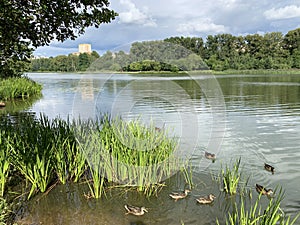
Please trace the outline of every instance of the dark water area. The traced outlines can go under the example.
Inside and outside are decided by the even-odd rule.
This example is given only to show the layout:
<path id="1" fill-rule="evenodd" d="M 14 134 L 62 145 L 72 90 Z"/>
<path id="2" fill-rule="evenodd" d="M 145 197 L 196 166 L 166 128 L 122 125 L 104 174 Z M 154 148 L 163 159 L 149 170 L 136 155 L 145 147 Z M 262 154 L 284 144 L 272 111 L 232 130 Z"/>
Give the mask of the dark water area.
<path id="1" fill-rule="evenodd" d="M 147 198 L 134 191 L 109 190 L 106 197 L 97 200 L 84 198 L 84 193 L 88 191 L 85 184 L 59 185 L 49 192 L 48 196 L 38 195 L 29 204 L 25 214 L 19 221 L 24 224 L 214 224 L 217 217 L 221 222 L 228 209 L 231 199 L 224 196 L 216 179 L 221 168 L 226 164 L 230 164 L 240 157 L 243 175 L 250 178 L 246 186 L 256 197 L 255 187 L 256 183 L 275 189 L 279 184 L 285 191 L 285 197 L 282 203 L 283 210 L 293 216 L 300 210 L 300 82 L 300 76 L 294 75 L 226 75 L 222 76 L 200 75 L 172 77 L 143 76 L 120 74 L 28 74 L 31 78 L 43 85 L 43 97 L 24 111 L 37 115 L 42 113 L 51 118 L 60 117 L 66 119 L 80 119 L 95 118 L 106 113 L 116 116 L 120 115 L 126 120 L 138 119 L 147 125 L 153 121 L 157 127 L 170 129 L 172 135 L 179 137 L 180 141 L 179 154 L 190 162 L 193 169 L 193 182 L 195 186 L 187 198 L 176 202 L 169 197 L 170 192 L 183 190 L 186 185 L 178 173 L 165 181 L 166 185 L 156 197 Z M 125 214 L 124 204 L 143 205 L 147 207 L 149 212 L 140 217 Z M 217 197 L 213 205 L 198 205 L 194 199 L 213 192 Z M 203 157 L 205 151 L 216 153 L 218 159 L 213 163 Z M 275 174 L 265 171 L 263 166 L 265 162 L 275 166 Z"/>

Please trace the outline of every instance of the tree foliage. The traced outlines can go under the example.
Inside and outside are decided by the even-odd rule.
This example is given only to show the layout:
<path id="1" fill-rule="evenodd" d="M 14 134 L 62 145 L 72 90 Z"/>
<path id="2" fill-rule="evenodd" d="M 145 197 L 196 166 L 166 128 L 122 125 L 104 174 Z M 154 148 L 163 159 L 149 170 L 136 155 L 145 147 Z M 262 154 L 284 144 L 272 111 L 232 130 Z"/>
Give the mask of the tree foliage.
<path id="1" fill-rule="evenodd" d="M 39 0 L 24 1 L 14 0 L 0 0 L 0 76 L 4 77 L 20 75 L 25 67 L 24 61 L 28 60 L 34 48 L 41 46 L 48 45 L 51 41 L 55 39 L 62 42 L 69 38 L 73 40 L 84 33 L 86 27 L 93 26 L 97 27 L 103 23 L 109 23 L 118 15 L 113 11 L 108 8 L 109 4 L 108 0 L 57 0 L 53 1 Z M 18 63 L 23 60 L 23 64 Z"/>
<path id="2" fill-rule="evenodd" d="M 257 34 L 251 34 L 244 36 L 234 36 L 230 34 L 226 34 L 208 35 L 205 42 L 203 42 L 203 46 L 193 47 L 190 43 L 190 37 L 174 37 L 166 39 L 165 41 L 182 44 L 185 47 L 196 53 L 203 58 L 204 61 L 210 69 L 216 70 L 237 69 L 235 70 L 248 69 L 279 69 L 300 68 L 299 64 L 300 52 L 300 28 L 288 32 L 285 36 L 280 32 L 271 32 L 263 35 Z"/>
<path id="3" fill-rule="evenodd" d="M 163 41 L 148 41 L 146 42 L 137 42 L 133 43 L 129 53 L 125 53 L 124 51 L 114 52 L 108 51 L 100 57 L 96 58 L 91 57 L 88 61 L 86 58 L 88 55 L 81 54 L 78 59 L 73 60 L 76 64 L 76 70 L 66 70 L 70 66 L 61 64 L 61 67 L 56 66 L 51 68 L 52 63 L 58 65 L 58 61 L 64 61 L 65 64 L 69 59 L 60 60 L 61 56 L 49 59 L 38 59 L 32 60 L 32 71 L 86 71 L 87 69 L 90 71 L 169 71 L 176 72 L 180 70 L 189 70 L 208 69 L 200 56 L 187 49 L 180 45 L 176 45 Z M 49 67 L 45 69 L 44 64 Z M 81 66 L 84 61 L 85 66 Z M 72 56 L 69 54 L 68 58 Z"/>
<path id="4" fill-rule="evenodd" d="M 102 70 L 114 70 L 133 71 L 154 70 L 158 71 L 167 70 L 171 70 L 166 65 L 172 65 L 179 70 L 198 70 L 211 69 L 217 71 L 231 69 L 239 70 L 262 69 L 281 69 L 300 68 L 300 28 L 289 32 L 285 35 L 279 32 L 272 32 L 262 35 L 258 34 L 254 34 L 243 36 L 234 36 L 230 34 L 226 34 L 208 35 L 204 43 L 203 38 L 193 37 L 171 37 L 164 40 L 137 42 L 133 43 L 128 54 L 123 51 L 115 52 L 108 51 L 96 60 L 90 60 L 88 69 L 97 71 Z M 76 70 L 84 70 L 88 67 L 82 67 L 78 66 Z M 67 71 L 61 68 L 60 70 Z"/>
<path id="5" fill-rule="evenodd" d="M 90 66 L 92 62 L 99 58 L 99 54 L 97 52 L 93 51 L 91 54 L 83 53 L 79 55 L 70 54 L 67 56 L 63 55 L 55 56 L 57 57 L 44 58 L 32 59 L 31 62 L 31 66 L 29 70 L 32 71 L 37 71 L 44 72 L 48 71 L 65 72 L 72 72 L 83 71 L 87 70 Z"/>

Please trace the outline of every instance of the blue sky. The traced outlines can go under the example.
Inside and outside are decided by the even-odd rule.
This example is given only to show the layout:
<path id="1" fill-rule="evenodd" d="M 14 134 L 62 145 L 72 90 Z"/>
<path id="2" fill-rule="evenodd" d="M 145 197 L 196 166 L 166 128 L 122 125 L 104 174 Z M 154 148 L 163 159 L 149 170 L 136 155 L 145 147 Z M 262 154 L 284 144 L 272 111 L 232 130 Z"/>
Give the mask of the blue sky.
<path id="1" fill-rule="evenodd" d="M 300 1 L 296 0 L 218 0 L 211 1 L 205 0 L 125 0 L 115 1 L 111 0 L 109 8 L 115 10 L 119 15 L 112 23 L 101 25 L 98 29 L 92 28 L 88 28 L 85 34 L 73 41 L 69 40 L 62 42 L 53 41 L 49 46 L 39 47 L 33 54 L 37 56 L 48 56 L 67 55 L 78 50 L 78 43 L 88 43 L 92 44 L 92 50 L 97 51 L 100 55 L 109 50 L 113 50 L 126 49 L 131 43 L 136 41 L 159 40 L 173 36 L 192 36 L 201 37 L 205 40 L 208 35 L 214 35 L 220 33 L 229 33 L 234 35 L 261 34 L 269 32 L 278 31 L 285 34 L 289 31 L 300 27 Z"/>

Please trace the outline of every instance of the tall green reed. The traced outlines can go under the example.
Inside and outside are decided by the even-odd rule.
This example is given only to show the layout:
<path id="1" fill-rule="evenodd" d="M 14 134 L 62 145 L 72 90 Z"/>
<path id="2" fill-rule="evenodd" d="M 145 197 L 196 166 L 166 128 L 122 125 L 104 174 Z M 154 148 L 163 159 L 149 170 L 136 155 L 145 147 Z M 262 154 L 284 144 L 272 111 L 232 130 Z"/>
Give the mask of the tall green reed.
<path id="1" fill-rule="evenodd" d="M 237 225 L 235 224 L 244 225 L 262 225 L 260 224 L 267 225 L 293 225 L 296 221 L 300 215 L 300 213 L 297 214 L 292 221 L 290 216 L 285 215 L 285 214 L 281 208 L 281 203 L 284 197 L 284 194 L 281 188 L 277 196 L 269 200 L 268 204 L 264 207 L 261 201 L 262 194 L 260 194 L 254 203 L 247 207 L 242 197 L 241 198 L 240 204 L 235 203 L 234 208 L 231 212 L 228 213 L 226 220 L 226 225 Z M 217 219 L 217 224 L 220 224 L 218 220 Z"/>
<path id="2" fill-rule="evenodd" d="M 11 148 L 10 137 L 7 135 L 5 131 L 0 131 L 0 197 L 3 197 L 5 190 L 5 186 L 9 175 L 11 160 Z"/>
<path id="3" fill-rule="evenodd" d="M 105 179 L 103 171 L 103 156 L 101 150 L 101 141 L 99 138 L 99 128 L 98 124 L 94 124 L 89 121 L 81 124 L 84 128 L 81 127 L 79 132 L 77 132 L 77 138 L 79 151 L 84 155 L 86 161 L 88 166 L 87 180 L 90 191 L 91 196 L 94 198 L 99 198 L 105 193 L 104 190 Z"/>
<path id="4" fill-rule="evenodd" d="M 9 99 L 20 98 L 24 98 L 39 95 L 41 95 L 42 87 L 42 86 L 34 81 L 27 77 L 16 77 L 12 78 L 9 78 L 0 80 L 0 99 L 8 100 Z"/>
<path id="5" fill-rule="evenodd" d="M 225 192 L 231 195 L 236 194 L 241 177 L 241 174 L 239 170 L 240 166 L 241 158 L 240 158 L 232 165 L 234 166 L 230 167 L 227 165 L 225 166 L 225 170 L 222 168 L 220 177 L 223 188 Z"/>
<path id="6" fill-rule="evenodd" d="M 119 118 L 111 118 L 105 116 L 97 122 L 87 122 L 83 125 L 85 129 L 79 128 L 78 142 L 82 151 L 84 152 L 88 163 L 90 172 L 92 179 L 95 179 L 103 185 L 103 183 L 100 177 L 104 177 L 110 182 L 127 187 L 136 187 L 138 191 L 144 192 L 147 195 L 155 194 L 163 186 L 160 182 L 166 177 L 170 175 L 178 165 L 175 158 L 172 154 L 175 150 L 177 143 L 175 140 L 167 137 L 166 133 L 155 131 L 154 127 L 150 128 L 143 125 L 138 121 L 125 122 Z M 93 185 L 98 182 L 93 182 L 90 187 L 101 190 Z"/>
<path id="7" fill-rule="evenodd" d="M 167 132 L 164 130 L 158 132 L 152 124 L 150 127 L 145 126 L 138 120 L 127 122 L 118 118 L 114 118 L 110 120 L 108 118 L 104 118 L 101 123 L 102 127 L 100 134 L 102 142 L 103 150 L 109 151 L 110 158 L 107 158 L 108 166 L 106 166 L 105 174 L 108 174 L 108 177 L 114 177 L 114 181 L 125 184 L 127 186 L 136 186 L 138 191 L 141 191 L 148 195 L 156 194 L 163 184 L 159 183 L 166 177 L 170 176 L 178 165 L 173 154 L 175 152 L 177 145 L 177 140 L 173 138 L 169 138 Z"/>
<path id="8" fill-rule="evenodd" d="M 76 129 L 75 127 L 76 125 L 74 120 L 72 124 L 69 120 L 65 121 L 61 119 L 56 118 L 56 119 L 52 121 L 51 129 L 53 130 L 53 136 L 54 156 L 54 169 L 61 183 L 64 184 L 68 181 L 73 180 L 74 182 L 78 182 L 85 170 L 85 159 L 83 155 L 77 148 L 76 143 L 76 139 L 75 135 Z"/>

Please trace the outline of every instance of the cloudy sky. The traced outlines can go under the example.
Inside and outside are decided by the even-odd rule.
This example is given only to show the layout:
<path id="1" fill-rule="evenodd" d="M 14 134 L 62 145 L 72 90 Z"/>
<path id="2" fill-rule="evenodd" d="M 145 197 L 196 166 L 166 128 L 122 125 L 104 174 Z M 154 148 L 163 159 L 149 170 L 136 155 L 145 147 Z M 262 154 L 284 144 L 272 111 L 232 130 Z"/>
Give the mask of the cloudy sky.
<path id="1" fill-rule="evenodd" d="M 126 49 L 126 46 L 135 41 L 154 40 L 159 40 L 173 36 L 192 36 L 201 37 L 205 40 L 208 35 L 214 35 L 220 33 L 229 33 L 235 35 L 244 35 L 257 33 L 262 34 L 269 32 L 278 31 L 285 34 L 289 31 L 300 27 L 300 0 L 215 0 L 213 1 L 205 0 L 111 0 L 110 8 L 116 11 L 119 15 L 112 23 L 101 25 L 98 29 L 92 28 L 88 28 L 85 34 L 81 36 L 74 41 L 66 41 L 62 43 L 54 41 L 48 46 L 38 48 L 34 53 L 36 55 L 50 56 L 65 55 L 78 51 L 78 43 L 88 43 L 92 44 L 92 50 L 97 51 L 100 55 L 109 50 L 113 50 Z"/>

